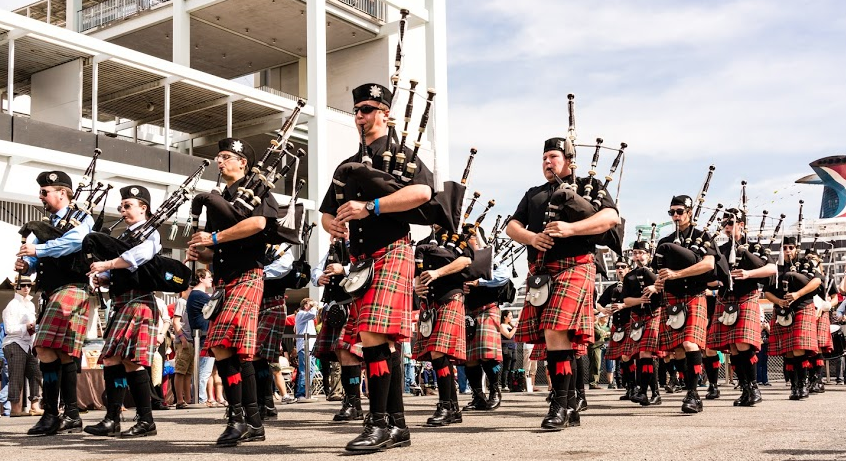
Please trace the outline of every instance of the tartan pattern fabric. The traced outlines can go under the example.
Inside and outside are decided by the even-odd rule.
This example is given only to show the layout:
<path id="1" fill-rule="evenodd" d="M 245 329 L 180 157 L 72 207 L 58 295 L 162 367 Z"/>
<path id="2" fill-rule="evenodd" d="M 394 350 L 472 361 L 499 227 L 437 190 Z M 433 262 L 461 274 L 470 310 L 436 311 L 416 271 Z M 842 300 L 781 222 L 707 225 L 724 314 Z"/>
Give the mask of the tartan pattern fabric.
<path id="1" fill-rule="evenodd" d="M 618 342 L 609 339 L 609 345 L 605 355 L 607 359 L 615 360 L 620 359 L 623 355 L 630 356 L 634 353 L 634 342 L 630 339 L 631 325 L 631 321 L 624 326 L 624 337 L 622 341 Z M 616 327 L 612 323 L 611 330 L 611 336 L 617 331 Z"/>
<path id="2" fill-rule="evenodd" d="M 774 314 L 770 322 L 771 330 L 769 351 L 768 354 L 774 356 L 781 356 L 786 354 L 795 350 L 804 350 L 814 353 L 818 352 L 817 331 L 815 316 L 815 309 L 813 304 L 809 299 L 803 306 L 795 309 L 793 324 L 788 327 L 782 327 L 776 322 L 777 316 Z"/>
<path id="3" fill-rule="evenodd" d="M 83 343 L 85 338 L 89 312 L 89 299 L 86 285 L 74 283 L 62 286 L 51 294 L 45 306 L 33 340 L 33 347 L 38 347 L 59 350 L 77 358 L 81 358 Z"/>
<path id="4" fill-rule="evenodd" d="M 642 336 L 639 341 L 632 340 L 632 356 L 641 352 L 649 352 L 656 353 L 660 351 L 659 340 L 660 321 L 662 308 L 658 308 L 656 314 L 650 317 L 642 316 L 632 313 L 631 318 L 631 322 L 644 321 L 644 327 Z"/>
<path id="5" fill-rule="evenodd" d="M 317 335 L 312 353 L 312 355 L 321 360 L 326 360 L 337 361 L 335 350 L 339 346 L 338 342 L 341 335 L 344 330 L 344 326 L 336 327 L 331 327 L 324 321 L 320 330 Z M 327 313 L 328 309 L 324 308 L 323 313 L 324 317 Z"/>
<path id="6" fill-rule="evenodd" d="M 708 332 L 707 341 L 707 347 L 714 350 L 727 351 L 731 344 L 742 343 L 750 344 L 757 352 L 761 346 L 761 328 L 759 298 L 759 291 L 756 290 L 739 298 L 734 296 L 718 297 L 715 309 Z M 718 319 L 724 313 L 725 305 L 736 304 L 738 308 L 737 320 L 733 326 L 724 326 Z"/>
<path id="7" fill-rule="evenodd" d="M 401 342 L 411 337 L 411 328 L 412 284 L 414 267 L 413 253 L 409 238 L 405 237 L 394 242 L 370 256 L 374 261 L 374 273 L 371 285 L 361 298 L 355 299 L 351 305 L 347 323 L 339 340 L 337 346 L 350 351 L 356 355 L 361 356 L 361 347 L 358 335 L 361 331 L 387 335 L 391 340 Z M 351 258 L 354 262 L 362 258 L 360 256 Z"/>
<path id="8" fill-rule="evenodd" d="M 465 361 L 467 347 L 466 342 L 464 312 L 464 296 L 461 292 L 453 295 L 444 303 L 433 302 L 436 314 L 436 319 L 431 335 L 427 338 L 420 335 L 419 328 L 413 348 L 413 357 L 415 360 L 432 361 L 431 352 L 440 352 L 454 360 Z M 421 304 L 421 310 L 429 307 L 425 300 Z"/>
<path id="9" fill-rule="evenodd" d="M 153 293 L 132 289 L 113 298 L 114 316 L 110 321 L 104 344 L 98 363 L 103 363 L 103 358 L 116 357 L 129 360 L 137 364 L 147 367 L 152 365 L 153 354 L 157 346 L 157 335 L 158 319 L 154 314 L 156 307 L 156 301 Z"/>
<path id="10" fill-rule="evenodd" d="M 546 360 L 546 347 L 545 343 L 534 344 L 532 351 L 530 355 L 530 360 L 539 361 Z"/>
<path id="11" fill-rule="evenodd" d="M 671 351 L 682 346 L 682 342 L 691 342 L 696 344 L 701 348 L 705 348 L 707 331 L 707 308 L 704 293 L 689 296 L 677 297 L 665 291 L 667 306 L 663 307 L 659 327 L 659 350 L 664 351 Z M 666 324 L 669 318 L 668 307 L 676 304 L 683 304 L 687 306 L 688 312 L 685 327 L 679 330 L 674 330 Z"/>
<path id="12" fill-rule="evenodd" d="M 262 299 L 263 289 L 263 269 L 256 268 L 242 273 L 239 277 L 217 287 L 225 286 L 223 306 L 217 316 L 210 323 L 204 346 L 209 352 L 209 356 L 213 356 L 212 348 L 218 347 L 235 349 L 235 353 L 244 361 L 251 361 L 256 351 L 256 337 L 258 313 Z"/>
<path id="13" fill-rule="evenodd" d="M 502 361 L 502 349 L 500 329 L 500 307 L 494 302 L 475 309 L 470 313 L 474 318 L 476 322 L 475 335 L 472 341 L 467 344 L 467 361 L 480 361 L 489 360 Z"/>
<path id="14" fill-rule="evenodd" d="M 821 316 L 817 318 L 817 337 L 819 352 L 824 353 L 829 353 L 833 351 L 833 342 L 830 329 L 830 321 L 828 312 L 823 312 Z"/>
<path id="15" fill-rule="evenodd" d="M 594 292 L 595 268 L 593 255 L 589 254 L 552 261 L 545 264 L 546 273 L 551 274 L 549 299 L 545 305 L 538 308 L 531 305 L 527 299 L 524 303 L 514 340 L 520 342 L 539 344 L 545 342 L 543 330 L 572 331 L 574 349 L 579 350 L 579 345 L 593 343 L 594 305 Z M 531 275 L 539 273 L 542 252 L 536 262 L 529 267 Z"/>
<path id="16" fill-rule="evenodd" d="M 286 310 L 285 295 L 264 298 L 261 305 L 258 316 L 258 324 L 256 338 L 257 344 L 256 357 L 265 359 L 270 363 L 277 363 L 280 355 L 280 345 L 282 341 L 282 336 L 284 332 L 286 316 Z"/>

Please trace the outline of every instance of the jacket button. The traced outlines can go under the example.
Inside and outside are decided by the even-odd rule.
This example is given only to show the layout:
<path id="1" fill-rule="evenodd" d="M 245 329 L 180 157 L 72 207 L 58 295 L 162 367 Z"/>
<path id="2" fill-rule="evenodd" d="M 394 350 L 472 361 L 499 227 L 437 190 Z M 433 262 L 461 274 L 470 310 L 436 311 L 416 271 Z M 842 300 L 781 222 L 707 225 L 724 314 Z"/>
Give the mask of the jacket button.
<path id="1" fill-rule="evenodd" d="M 359 232 L 363 232 L 363 228 L 359 227 L 358 230 Z"/>
<path id="2" fill-rule="evenodd" d="M 364 240 L 363 239 L 359 239 L 359 243 L 363 244 L 364 242 Z"/>

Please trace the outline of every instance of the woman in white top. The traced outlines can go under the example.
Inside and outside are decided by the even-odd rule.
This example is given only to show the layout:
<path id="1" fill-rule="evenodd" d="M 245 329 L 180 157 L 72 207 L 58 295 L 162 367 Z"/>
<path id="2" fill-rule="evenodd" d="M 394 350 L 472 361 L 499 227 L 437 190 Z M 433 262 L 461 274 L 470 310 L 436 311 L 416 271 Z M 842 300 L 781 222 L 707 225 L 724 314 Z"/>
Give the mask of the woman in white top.
<path id="1" fill-rule="evenodd" d="M 7 305 L 3 313 L 3 321 L 5 325 L 7 334 L 2 343 L 3 351 L 8 362 L 9 372 L 9 400 L 11 404 L 11 411 L 10 416 L 14 417 L 28 415 L 40 415 L 44 413 L 39 407 L 41 392 L 41 375 L 37 360 L 33 354 L 32 347 L 32 336 L 35 331 L 36 313 L 30 292 L 33 284 L 29 277 L 21 276 L 19 286 L 14 297 Z M 25 378 L 29 383 L 29 398 L 32 403 L 30 413 L 22 412 L 23 404 L 21 398 Z"/>

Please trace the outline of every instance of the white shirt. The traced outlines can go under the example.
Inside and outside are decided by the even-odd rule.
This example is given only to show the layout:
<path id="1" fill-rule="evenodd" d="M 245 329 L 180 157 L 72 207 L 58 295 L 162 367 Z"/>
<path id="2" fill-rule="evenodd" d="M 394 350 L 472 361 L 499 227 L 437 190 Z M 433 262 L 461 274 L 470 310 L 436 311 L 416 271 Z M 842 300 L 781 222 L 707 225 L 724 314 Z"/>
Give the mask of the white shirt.
<path id="1" fill-rule="evenodd" d="M 27 330 L 27 324 L 36 322 L 35 305 L 31 302 L 32 296 L 24 297 L 16 293 L 14 298 L 8 303 L 2 315 L 6 330 L 6 336 L 3 341 L 2 346 L 4 347 L 12 343 L 18 344 L 24 351 L 30 352 L 32 344 L 32 337 Z"/>

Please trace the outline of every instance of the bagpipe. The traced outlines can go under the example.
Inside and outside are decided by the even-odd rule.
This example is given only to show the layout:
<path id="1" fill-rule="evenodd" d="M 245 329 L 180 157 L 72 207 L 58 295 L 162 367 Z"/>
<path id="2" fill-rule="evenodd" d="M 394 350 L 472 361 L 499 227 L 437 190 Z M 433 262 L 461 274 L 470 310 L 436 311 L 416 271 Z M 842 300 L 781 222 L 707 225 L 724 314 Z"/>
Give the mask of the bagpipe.
<path id="1" fill-rule="evenodd" d="M 188 201 L 206 167 L 211 163 L 204 159 L 197 170 L 186 178 L 183 182 L 144 223 L 132 231 L 128 231 L 116 238 L 104 232 L 93 232 L 85 236 L 82 243 L 82 253 L 88 266 L 93 262 L 115 259 L 128 250 L 146 241 L 148 237 L 177 213 L 181 205 Z M 180 261 L 157 253 L 151 260 L 139 266 L 135 273 L 125 269 L 115 269 L 111 271 L 109 290 L 112 296 L 119 295 L 131 289 L 137 289 L 145 291 L 182 292 L 189 287 L 192 277 L 192 270 Z"/>
<path id="2" fill-rule="evenodd" d="M 601 209 L 603 199 L 608 195 L 608 188 L 623 158 L 627 144 L 623 141 L 617 149 L 604 146 L 602 138 L 596 138 L 595 144 L 576 144 L 575 123 L 574 94 L 568 94 L 568 106 L 569 122 L 568 135 L 559 147 L 570 160 L 571 179 L 568 183 L 554 173 L 554 178 L 559 185 L 550 197 L 546 212 L 545 223 L 556 221 L 574 222 L 589 218 Z M 588 238 L 593 243 L 606 246 L 618 254 L 622 254 L 622 238 L 625 226 L 621 223 L 604 233 Z M 595 148 L 587 178 L 577 178 L 576 147 L 584 147 Z M 597 168 L 602 148 L 617 152 L 609 171 L 603 182 L 597 179 Z"/>
<path id="3" fill-rule="evenodd" d="M 301 289 L 309 284 L 311 273 L 311 267 L 307 260 L 309 242 L 316 223 L 312 223 L 303 227 L 301 233 L 297 238 L 303 241 L 300 256 L 292 262 L 291 270 L 285 275 L 279 278 L 271 279 L 264 279 L 264 288 L 265 296 L 282 295 L 287 289 Z M 279 244 L 273 245 L 267 244 L 266 253 L 262 262 L 266 266 L 281 258 L 285 254 L 295 245 L 289 242 L 284 248 Z"/>
<path id="4" fill-rule="evenodd" d="M 348 305 L 353 301 L 353 297 L 340 285 L 341 281 L 345 278 L 345 273 L 330 275 L 329 283 L 325 285 L 322 297 L 321 302 L 328 306 L 325 308 L 324 321 L 329 326 L 335 328 L 339 328 L 345 324 L 347 320 L 349 311 Z M 325 268 L 332 264 L 338 264 L 345 266 L 350 265 L 350 256 L 347 244 L 344 240 L 335 240 L 330 247 L 327 256 Z"/>

